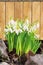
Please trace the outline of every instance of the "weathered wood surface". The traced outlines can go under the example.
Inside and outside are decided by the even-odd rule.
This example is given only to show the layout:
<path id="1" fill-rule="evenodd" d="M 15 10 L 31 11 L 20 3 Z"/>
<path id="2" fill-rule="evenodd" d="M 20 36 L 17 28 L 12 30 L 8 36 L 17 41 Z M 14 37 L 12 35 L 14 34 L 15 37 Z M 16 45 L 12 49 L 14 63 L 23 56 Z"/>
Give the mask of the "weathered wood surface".
<path id="1" fill-rule="evenodd" d="M 15 18 L 14 17 L 14 2 L 6 2 L 5 7 L 6 5 L 6 21 L 5 21 L 7 24 L 11 17 Z"/>
<path id="2" fill-rule="evenodd" d="M 4 39 L 4 34 L 3 34 L 5 26 L 8 22 L 10 19 L 10 17 L 13 17 L 15 19 L 20 18 L 18 19 L 22 19 L 26 17 L 27 15 L 28 17 L 28 18 L 31 23 L 37 20 L 39 21 L 40 25 L 39 29 L 38 30 L 38 34 L 40 35 L 40 39 L 42 39 L 43 41 L 43 2 L 38 1 L 40 2 L 35 1 L 37 2 L 5 2 L 7 3 L 3 2 L 0 2 L 0 38 Z"/>
<path id="3" fill-rule="evenodd" d="M 24 18 L 27 17 L 28 17 L 28 18 L 31 23 L 31 2 L 24 2 Z"/>
<path id="4" fill-rule="evenodd" d="M 38 20 L 39 23 L 40 24 L 40 2 L 33 2 L 32 5 L 32 22 L 36 22 L 35 21 L 37 22 Z M 39 29 L 38 27 L 36 34 L 40 37 L 40 26 L 39 24 Z"/>
<path id="5" fill-rule="evenodd" d="M 0 2 L 0 38 L 4 39 L 4 34 L 5 22 L 5 2 Z"/>

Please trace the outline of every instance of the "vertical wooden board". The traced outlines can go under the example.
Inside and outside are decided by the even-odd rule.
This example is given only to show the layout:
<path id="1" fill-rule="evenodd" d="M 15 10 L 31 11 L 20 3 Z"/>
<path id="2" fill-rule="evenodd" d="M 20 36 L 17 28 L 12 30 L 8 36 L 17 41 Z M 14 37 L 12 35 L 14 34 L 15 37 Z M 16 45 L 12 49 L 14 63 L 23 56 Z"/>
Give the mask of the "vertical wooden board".
<path id="1" fill-rule="evenodd" d="M 43 2 L 41 2 L 41 30 L 40 34 L 41 36 L 41 40 L 43 40 Z"/>
<path id="2" fill-rule="evenodd" d="M 38 21 L 39 23 L 39 28 L 37 30 L 37 35 L 41 36 L 40 35 L 40 2 L 33 2 L 32 5 L 32 22 Z"/>
<path id="3" fill-rule="evenodd" d="M 31 23 L 31 2 L 24 2 L 24 18 L 27 17 L 28 17 L 28 18 Z"/>
<path id="4" fill-rule="evenodd" d="M 11 17 L 14 18 L 14 2 L 6 2 L 6 23 L 9 22 L 9 21 Z"/>
<path id="5" fill-rule="evenodd" d="M 23 2 L 15 2 L 15 19 L 19 18 L 17 19 L 23 19 Z"/>
<path id="6" fill-rule="evenodd" d="M 0 38 L 4 39 L 4 34 L 5 22 L 5 2 L 0 2 Z"/>
<path id="7" fill-rule="evenodd" d="M 33 2 L 32 5 L 32 21 L 34 22 L 36 20 L 40 21 L 40 2 Z"/>
<path id="8" fill-rule="evenodd" d="M 24 2 L 19 3 L 21 4 L 21 19 L 24 19 L 24 8 L 23 10 L 24 6 Z"/>

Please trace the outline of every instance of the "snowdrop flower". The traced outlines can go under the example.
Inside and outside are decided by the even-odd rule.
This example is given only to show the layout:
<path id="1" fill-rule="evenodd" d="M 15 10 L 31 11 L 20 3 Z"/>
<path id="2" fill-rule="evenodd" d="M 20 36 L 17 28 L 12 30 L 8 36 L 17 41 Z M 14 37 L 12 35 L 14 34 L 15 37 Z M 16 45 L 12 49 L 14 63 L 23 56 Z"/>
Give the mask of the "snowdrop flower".
<path id="1" fill-rule="evenodd" d="M 22 30 L 23 23 L 19 22 L 19 26 Z"/>
<path id="2" fill-rule="evenodd" d="M 22 32 L 22 31 L 18 22 L 13 20 L 9 21 L 9 22 L 7 26 L 7 29 L 5 29 L 6 32 L 10 32 L 11 33 L 15 32 L 17 35 Z"/>
<path id="3" fill-rule="evenodd" d="M 11 33 L 15 32 L 17 35 L 20 33 L 24 30 L 24 31 L 32 32 L 32 31 L 36 31 L 37 28 L 39 28 L 39 23 L 32 26 L 30 26 L 30 23 L 29 20 L 27 18 L 24 23 L 22 23 L 12 20 L 9 21 L 8 25 L 6 27 L 8 27 L 5 29 L 5 32 L 11 32 Z M 30 26 L 30 27 L 29 27 Z"/>
<path id="4" fill-rule="evenodd" d="M 39 28 L 40 24 L 39 26 L 39 21 L 37 24 L 37 28 Z"/>
<path id="5" fill-rule="evenodd" d="M 6 34 L 8 31 L 8 29 L 5 29 Z"/>
<path id="6" fill-rule="evenodd" d="M 15 31 L 17 35 L 23 31 L 20 29 L 15 29 Z"/>
<path id="7" fill-rule="evenodd" d="M 27 18 L 23 25 L 23 29 L 24 31 L 28 31 L 29 29 L 29 24 L 30 24 L 28 20 Z"/>
<path id="8" fill-rule="evenodd" d="M 33 31 L 37 29 L 37 26 L 35 25 L 30 29 Z"/>
<path id="9" fill-rule="evenodd" d="M 7 29 L 5 29 L 5 33 L 8 34 L 9 30 Z"/>
<path id="10" fill-rule="evenodd" d="M 13 31 L 10 27 L 9 30 L 8 28 L 9 32 L 13 33 Z"/>
<path id="11" fill-rule="evenodd" d="M 14 27 L 13 26 L 14 31 L 17 35 L 22 32 L 22 29 L 20 27 L 18 22 L 17 21 Z"/>
<path id="12" fill-rule="evenodd" d="M 31 27 L 31 31 L 36 31 L 39 27 L 39 23 L 36 24 Z"/>
<path id="13" fill-rule="evenodd" d="M 16 29 L 17 23 L 16 21 L 13 27 L 14 31 Z"/>
<path id="14" fill-rule="evenodd" d="M 30 23 L 28 19 L 26 19 L 25 22 L 28 26 Z"/>
<path id="15" fill-rule="evenodd" d="M 13 33 L 15 31 L 10 28 L 9 29 L 5 29 L 5 32 L 8 33 L 8 32 Z"/>
<path id="16" fill-rule="evenodd" d="M 32 30 L 32 29 L 29 29 L 28 33 L 33 31 Z"/>
<path id="17" fill-rule="evenodd" d="M 14 20 L 10 20 L 8 24 L 11 25 L 11 24 L 14 25 L 15 21 Z"/>
<path id="18" fill-rule="evenodd" d="M 36 23 L 36 24 L 30 27 L 28 31 L 29 32 L 27 33 L 32 32 L 36 31 L 39 27 L 39 23 Z"/>
<path id="19" fill-rule="evenodd" d="M 12 20 L 11 21 L 10 20 L 8 24 L 11 28 L 12 27 L 16 24 L 16 21 Z"/>
<path id="20" fill-rule="evenodd" d="M 23 28 L 23 30 L 26 31 L 28 31 L 28 25 L 27 27 L 24 23 Z"/>
<path id="21" fill-rule="evenodd" d="M 7 29 L 13 27 L 15 22 L 14 20 L 10 20 L 8 23 L 7 25 L 6 23 L 6 27 Z"/>
<path id="22" fill-rule="evenodd" d="M 40 35 L 39 34 L 35 34 L 35 38 L 38 37 L 36 38 L 40 38 Z"/>

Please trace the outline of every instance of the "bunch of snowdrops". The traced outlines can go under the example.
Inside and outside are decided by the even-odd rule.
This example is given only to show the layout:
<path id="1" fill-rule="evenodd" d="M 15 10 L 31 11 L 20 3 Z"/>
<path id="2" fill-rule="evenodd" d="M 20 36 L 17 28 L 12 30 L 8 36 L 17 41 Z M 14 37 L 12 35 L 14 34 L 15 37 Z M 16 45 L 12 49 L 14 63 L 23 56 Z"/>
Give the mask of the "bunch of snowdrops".
<path id="1" fill-rule="evenodd" d="M 13 49 L 16 49 L 16 54 L 21 56 L 21 55 L 25 53 L 25 54 L 29 52 L 30 51 L 34 52 L 32 53 L 36 53 L 36 52 L 38 49 L 40 45 L 39 38 L 39 36 L 35 33 L 36 31 L 39 27 L 39 22 L 35 22 L 31 24 L 29 20 L 28 19 L 22 20 L 16 20 L 14 21 L 13 19 L 9 21 L 5 28 L 5 36 L 8 42 L 8 48 L 9 52 L 13 51 Z"/>

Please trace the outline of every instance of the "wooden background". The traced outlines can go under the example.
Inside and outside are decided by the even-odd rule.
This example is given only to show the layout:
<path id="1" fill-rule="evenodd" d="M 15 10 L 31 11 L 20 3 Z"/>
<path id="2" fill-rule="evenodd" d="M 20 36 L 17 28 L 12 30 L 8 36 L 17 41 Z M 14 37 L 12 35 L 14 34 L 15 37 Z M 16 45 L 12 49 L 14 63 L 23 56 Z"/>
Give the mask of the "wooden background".
<path id="1" fill-rule="evenodd" d="M 4 30 L 5 26 L 8 22 L 10 19 L 10 17 L 22 19 L 26 17 L 27 16 L 28 16 L 28 20 L 29 19 L 31 23 L 37 20 L 39 21 L 40 25 L 39 29 L 38 30 L 38 34 L 40 35 L 40 39 L 43 40 L 43 2 L 0 2 L 0 38 L 5 39 L 4 34 Z"/>

